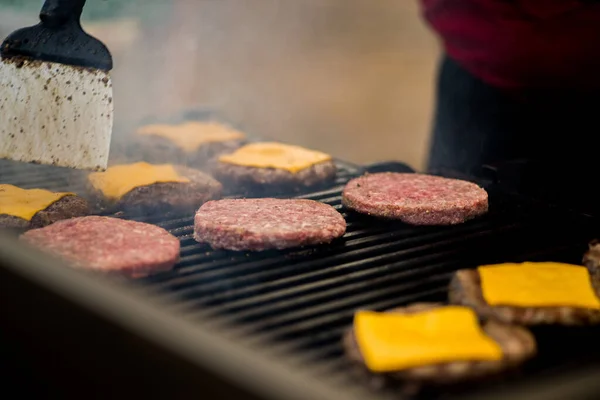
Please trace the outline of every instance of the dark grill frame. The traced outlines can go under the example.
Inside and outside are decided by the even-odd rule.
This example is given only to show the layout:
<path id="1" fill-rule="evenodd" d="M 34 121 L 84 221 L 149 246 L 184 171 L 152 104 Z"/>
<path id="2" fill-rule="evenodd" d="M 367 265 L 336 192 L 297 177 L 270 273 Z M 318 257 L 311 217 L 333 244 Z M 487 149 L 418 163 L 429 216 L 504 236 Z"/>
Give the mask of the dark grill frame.
<path id="1" fill-rule="evenodd" d="M 340 161 L 340 175 L 332 187 L 299 196 L 329 203 L 344 213 L 348 222 L 348 232 L 343 239 L 325 247 L 250 254 L 215 251 L 194 242 L 191 236 L 192 217 L 176 217 L 162 222 L 160 218 L 135 218 L 163 226 L 182 239 L 182 258 L 176 270 L 133 282 L 133 290 L 150 290 L 153 298 L 170 304 L 166 310 L 219 327 L 241 343 L 267 349 L 281 359 L 289 359 L 315 377 L 359 393 L 365 388 L 356 382 L 341 352 L 340 336 L 351 322 L 352 313 L 359 308 L 382 310 L 415 301 L 444 300 L 446 285 L 452 271 L 482 263 L 549 259 L 579 263 L 588 241 L 600 234 L 600 226 L 596 219 L 505 191 L 484 181 L 490 194 L 490 214 L 457 227 L 411 227 L 398 223 L 377 220 L 347 212 L 340 206 L 340 189 L 348 179 L 366 170 Z M 0 164 L 0 182 L 18 184 L 24 187 L 43 187 L 54 190 L 82 190 L 80 172 L 32 165 Z M 550 372 L 543 364 L 549 364 L 559 372 L 572 369 L 573 364 L 588 364 L 594 361 L 585 356 L 590 344 L 589 336 L 581 344 L 574 363 L 569 353 L 557 355 L 548 354 L 527 366 L 524 374 L 501 381 L 489 387 L 495 391 Z M 549 344 L 553 340 L 581 338 L 553 332 L 541 334 Z M 386 169 L 407 170 L 403 165 L 385 164 L 365 169 L 372 171 Z M 393 392 L 379 392 L 371 398 L 388 398 Z M 479 395 L 470 388 L 457 393 Z M 6 242 L 0 242 L 0 249 L 5 249 Z M 67 275 L 75 272 L 69 270 L 60 272 Z"/>

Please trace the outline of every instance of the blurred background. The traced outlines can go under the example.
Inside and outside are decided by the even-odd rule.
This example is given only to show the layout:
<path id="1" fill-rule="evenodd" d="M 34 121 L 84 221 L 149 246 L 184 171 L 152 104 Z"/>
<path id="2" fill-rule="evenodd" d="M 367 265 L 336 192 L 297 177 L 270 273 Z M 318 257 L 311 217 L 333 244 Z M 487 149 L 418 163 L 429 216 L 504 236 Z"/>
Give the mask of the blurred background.
<path id="1" fill-rule="evenodd" d="M 421 18 L 416 0 L 88 0 L 84 15 L 84 28 L 107 44 L 114 56 L 115 66 L 113 73 L 116 113 L 116 134 L 125 135 L 146 117 L 168 117 L 184 109 L 207 106 L 218 110 L 227 118 L 256 135 L 297 144 L 329 152 L 340 158 L 358 163 L 366 163 L 385 160 L 402 160 L 419 169 L 423 167 L 429 139 L 438 51 L 438 43 Z M 3 38 L 14 29 L 36 23 L 42 0 L 0 0 L 0 34 Z"/>

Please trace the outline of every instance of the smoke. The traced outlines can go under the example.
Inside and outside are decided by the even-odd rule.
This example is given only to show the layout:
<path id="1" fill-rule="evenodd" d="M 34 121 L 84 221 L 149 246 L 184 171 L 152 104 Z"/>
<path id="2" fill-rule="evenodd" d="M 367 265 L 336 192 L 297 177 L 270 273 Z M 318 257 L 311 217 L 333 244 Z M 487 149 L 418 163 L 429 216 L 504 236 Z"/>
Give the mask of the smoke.
<path id="1" fill-rule="evenodd" d="M 389 0 L 173 0 L 169 2 L 136 2 L 138 9 L 123 16 L 100 22 L 85 23 L 84 27 L 111 47 L 115 61 L 114 78 L 116 136 L 125 137 L 142 120 L 148 118 L 168 118 L 186 109 L 202 106 L 216 108 L 227 118 L 253 134 L 319 149 L 359 163 L 388 159 L 404 160 L 417 165 L 421 164 L 429 133 L 434 66 L 437 55 L 437 44 L 420 20 L 415 1 Z M 136 18 L 157 7 L 163 7 L 150 18 Z"/>

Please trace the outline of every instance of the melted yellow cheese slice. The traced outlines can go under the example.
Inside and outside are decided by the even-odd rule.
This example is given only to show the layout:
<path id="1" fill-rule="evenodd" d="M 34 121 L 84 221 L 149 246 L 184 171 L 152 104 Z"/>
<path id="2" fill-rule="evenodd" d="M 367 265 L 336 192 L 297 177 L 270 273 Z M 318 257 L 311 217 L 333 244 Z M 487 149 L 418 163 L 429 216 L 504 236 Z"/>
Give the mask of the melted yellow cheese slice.
<path id="1" fill-rule="evenodd" d="M 191 181 L 187 178 L 179 175 L 173 166 L 169 164 L 158 165 L 154 165 L 142 162 L 132 164 L 111 166 L 104 172 L 91 173 L 88 178 L 92 186 L 97 190 L 101 191 L 107 199 L 117 200 L 135 188 L 158 183 L 175 182 L 186 183 Z"/>
<path id="2" fill-rule="evenodd" d="M 0 214 L 5 214 L 24 219 L 30 221 L 36 213 L 47 208 L 57 201 L 66 196 L 73 195 L 73 193 L 63 192 L 53 192 L 41 189 L 23 189 L 12 185 L 4 184 L 0 184 Z"/>
<path id="3" fill-rule="evenodd" d="M 242 166 L 261 168 L 271 168 L 287 170 L 293 173 L 300 171 L 322 162 L 331 160 L 331 156 L 325 153 L 309 150 L 301 147 L 271 142 L 249 144 L 238 149 L 233 154 L 224 155 L 219 158 L 219 161 Z"/>
<path id="4" fill-rule="evenodd" d="M 187 122 L 179 125 L 150 125 L 140 128 L 136 133 L 140 135 L 150 135 L 159 136 L 167 139 L 186 152 L 192 152 L 196 151 L 203 145 L 209 143 L 243 140 L 246 135 L 230 127 L 214 122 Z"/>
<path id="5" fill-rule="evenodd" d="M 356 312 L 354 322 L 354 331 L 358 346 L 368 369 L 374 372 L 387 372 L 398 371 L 410 368 L 456 361 L 475 361 L 500 360 L 503 356 L 502 350 L 498 344 L 483 332 L 475 314 L 471 309 L 459 306 L 449 306 L 412 314 L 384 313 L 365 311 Z"/>
<path id="6" fill-rule="evenodd" d="M 566 306 L 596 309 L 600 308 L 600 302 L 592 286 L 589 272 L 585 267 L 567 264 L 550 262 L 527 262 L 520 264 L 504 264 L 481 266 L 478 269 L 481 279 L 482 292 L 487 303 L 493 306 L 550 307 L 555 306 Z"/>

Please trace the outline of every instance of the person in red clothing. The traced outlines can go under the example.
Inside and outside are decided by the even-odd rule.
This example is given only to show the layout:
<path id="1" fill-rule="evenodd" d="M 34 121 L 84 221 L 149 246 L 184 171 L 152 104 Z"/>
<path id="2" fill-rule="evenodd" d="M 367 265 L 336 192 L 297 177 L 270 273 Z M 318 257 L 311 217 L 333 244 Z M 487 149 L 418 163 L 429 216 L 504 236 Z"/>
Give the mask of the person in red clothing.
<path id="1" fill-rule="evenodd" d="M 428 168 L 432 173 L 448 170 L 476 175 L 483 165 L 525 159 L 544 167 L 539 169 L 547 174 L 577 174 L 594 169 L 600 152 L 600 1 L 588 0 L 421 0 L 425 19 L 440 36 L 445 52 L 439 72 L 436 109 Z"/>

